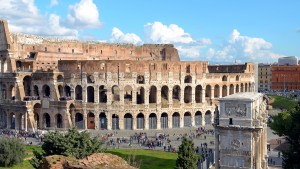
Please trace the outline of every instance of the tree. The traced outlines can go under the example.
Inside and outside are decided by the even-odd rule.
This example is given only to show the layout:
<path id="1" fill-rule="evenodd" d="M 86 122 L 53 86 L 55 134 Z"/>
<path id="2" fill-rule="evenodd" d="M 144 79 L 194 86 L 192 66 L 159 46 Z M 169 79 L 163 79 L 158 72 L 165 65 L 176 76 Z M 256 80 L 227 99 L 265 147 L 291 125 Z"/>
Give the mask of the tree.
<path id="1" fill-rule="evenodd" d="M 295 109 L 292 109 L 286 112 L 280 113 L 278 115 L 274 116 L 272 121 L 269 124 L 270 128 L 274 131 L 274 133 L 279 135 L 280 136 L 285 136 L 286 139 L 288 143 L 288 149 L 282 151 L 283 157 L 283 168 L 290 169 L 296 169 L 300 168 L 300 115 L 300 104 L 299 102 Z"/>
<path id="2" fill-rule="evenodd" d="M 178 169 L 196 169 L 197 167 L 198 156 L 196 154 L 194 149 L 194 145 L 193 141 L 189 140 L 188 139 L 184 137 L 182 141 L 182 144 L 179 146 L 178 157 L 176 161 L 176 165 L 175 168 Z"/>
<path id="3" fill-rule="evenodd" d="M 24 146 L 18 139 L 14 138 L 0 138 L 0 166 L 6 166 L 4 167 L 10 166 L 23 162 L 24 156 L 25 158 L 25 153 Z"/>

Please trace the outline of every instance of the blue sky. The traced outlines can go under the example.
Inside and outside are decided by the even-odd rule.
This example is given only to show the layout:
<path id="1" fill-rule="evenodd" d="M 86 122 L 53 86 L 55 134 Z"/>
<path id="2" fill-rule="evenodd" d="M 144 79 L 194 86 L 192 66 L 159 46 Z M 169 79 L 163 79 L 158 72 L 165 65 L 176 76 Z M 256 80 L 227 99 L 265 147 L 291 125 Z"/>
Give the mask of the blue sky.
<path id="1" fill-rule="evenodd" d="M 262 0 L 230 0 L 226 1 L 222 0 L 191 0 L 187 1 L 177 0 L 0 0 L 0 17 L 9 21 L 11 31 L 16 32 L 75 39 L 96 40 L 114 43 L 132 43 L 139 45 L 146 43 L 173 43 L 179 51 L 181 60 L 206 60 L 212 63 L 225 63 L 253 61 L 269 63 L 276 61 L 278 57 L 287 56 L 300 56 L 300 1 L 294 0 L 278 1 Z"/>

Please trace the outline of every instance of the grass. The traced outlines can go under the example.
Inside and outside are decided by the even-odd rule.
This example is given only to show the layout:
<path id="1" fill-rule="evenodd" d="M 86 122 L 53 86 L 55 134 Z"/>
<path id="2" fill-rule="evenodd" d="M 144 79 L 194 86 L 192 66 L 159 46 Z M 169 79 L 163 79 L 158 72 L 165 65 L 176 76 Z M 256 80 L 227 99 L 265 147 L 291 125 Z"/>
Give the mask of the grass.
<path id="1" fill-rule="evenodd" d="M 297 102 L 295 101 L 282 96 L 272 95 L 268 95 L 275 101 L 272 104 L 273 107 L 276 108 L 289 110 L 295 108 L 297 106 Z"/>
<path id="2" fill-rule="evenodd" d="M 25 146 L 26 155 L 24 161 L 21 163 L 17 165 L 15 165 L 11 167 L 3 167 L 6 169 L 34 169 L 34 167 L 30 164 L 29 160 L 33 157 L 33 150 L 35 150 L 39 152 L 42 152 L 42 148 L 39 146 L 33 146 L 27 145 L 29 146 Z"/>
<path id="3" fill-rule="evenodd" d="M 157 168 L 164 169 L 173 169 L 175 166 L 177 157 L 178 157 L 177 153 L 173 153 L 158 151 L 149 150 L 135 149 L 115 149 L 111 150 L 108 150 L 105 152 L 117 155 L 121 157 L 127 161 L 127 160 L 131 155 L 135 156 L 135 160 L 138 161 L 136 162 L 141 161 L 140 169 L 153 169 Z"/>

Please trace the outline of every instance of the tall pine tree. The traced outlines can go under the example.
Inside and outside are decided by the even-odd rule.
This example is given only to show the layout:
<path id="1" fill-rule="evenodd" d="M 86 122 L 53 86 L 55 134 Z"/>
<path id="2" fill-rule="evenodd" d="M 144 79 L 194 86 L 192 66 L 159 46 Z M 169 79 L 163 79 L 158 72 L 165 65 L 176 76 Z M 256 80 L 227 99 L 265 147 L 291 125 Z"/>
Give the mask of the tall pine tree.
<path id="1" fill-rule="evenodd" d="M 194 149 L 194 145 L 193 141 L 189 140 L 188 139 L 184 137 L 182 141 L 182 143 L 179 147 L 178 156 L 176 163 L 175 169 L 196 169 L 197 167 L 198 156 L 196 154 Z"/>

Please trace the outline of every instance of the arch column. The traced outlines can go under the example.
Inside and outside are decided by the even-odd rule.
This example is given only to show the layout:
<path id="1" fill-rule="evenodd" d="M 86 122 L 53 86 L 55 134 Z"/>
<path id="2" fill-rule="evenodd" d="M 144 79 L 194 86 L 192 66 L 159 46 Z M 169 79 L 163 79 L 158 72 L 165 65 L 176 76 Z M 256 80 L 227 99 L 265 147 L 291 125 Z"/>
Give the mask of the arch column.
<path id="1" fill-rule="evenodd" d="M 112 114 L 107 112 L 108 113 L 104 113 L 106 114 L 107 122 L 107 128 L 108 130 L 112 130 Z M 119 116 L 119 118 L 120 118 L 120 117 Z"/>
<path id="2" fill-rule="evenodd" d="M 41 129 L 45 128 L 44 124 L 43 121 L 44 123 L 44 118 L 43 113 L 38 113 L 39 117 L 39 125 Z"/>
<path id="3" fill-rule="evenodd" d="M 227 92 L 226 96 L 229 96 L 230 92 L 230 84 L 229 86 L 227 85 L 226 84 Z"/>
<path id="4" fill-rule="evenodd" d="M 156 114 L 157 120 L 157 128 L 158 130 L 161 129 L 161 114 Z M 148 117 L 149 119 L 149 116 Z"/>
<path id="5" fill-rule="evenodd" d="M 212 85 L 211 90 L 211 94 L 210 99 L 213 99 L 214 97 L 214 87 Z"/>
<path id="6" fill-rule="evenodd" d="M 194 126 L 195 126 L 195 114 L 193 113 L 191 113 L 191 125 Z"/>
<path id="7" fill-rule="evenodd" d="M 83 86 L 82 89 L 82 102 L 87 102 L 87 86 Z"/>
<path id="8" fill-rule="evenodd" d="M 173 95 L 172 97 L 173 91 L 173 87 L 169 87 L 168 85 L 168 90 L 169 88 L 168 93 L 168 98 L 169 106 L 171 104 L 172 106 L 173 102 Z"/>
<path id="9" fill-rule="evenodd" d="M 150 92 L 149 94 L 150 91 L 148 90 L 150 89 L 145 87 L 144 99 L 144 103 L 145 105 L 149 105 L 149 96 Z"/>
<path id="10" fill-rule="evenodd" d="M 180 128 L 183 128 L 184 126 L 184 113 L 179 113 L 180 115 Z"/>
<path id="11" fill-rule="evenodd" d="M 172 116 L 173 118 L 172 114 L 170 115 L 169 113 L 168 115 L 168 124 L 167 128 L 173 128 L 173 119 Z"/>
<path id="12" fill-rule="evenodd" d="M 75 89 L 73 88 L 70 89 L 71 96 L 71 100 L 75 100 Z"/>
<path id="13" fill-rule="evenodd" d="M 99 86 L 98 85 L 94 87 L 94 103 L 99 103 Z"/>
<path id="14" fill-rule="evenodd" d="M 98 130 L 99 128 L 99 123 L 100 121 L 99 116 L 99 112 L 95 112 L 95 123 L 94 121 L 95 125 L 95 129 Z"/>
<path id="15" fill-rule="evenodd" d="M 149 115 L 145 113 L 144 116 L 144 129 L 149 129 Z"/>
<path id="16" fill-rule="evenodd" d="M 161 88 L 158 88 L 157 86 L 157 103 L 155 104 L 160 105 L 161 103 Z"/>
<path id="17" fill-rule="evenodd" d="M 201 95 L 202 93 L 201 97 L 202 103 L 206 103 L 205 93 L 206 91 L 205 92 L 205 88 L 206 87 L 202 88 L 202 92 Z"/>
<path id="18" fill-rule="evenodd" d="M 121 112 L 118 114 L 119 118 L 119 126 L 120 130 L 124 130 L 124 113 L 122 112 L 121 114 Z"/>
<path id="19" fill-rule="evenodd" d="M 219 86 L 219 98 L 222 98 L 222 87 L 224 86 Z"/>
<path id="20" fill-rule="evenodd" d="M 132 118 L 133 124 L 132 129 L 135 130 L 137 129 L 137 125 L 136 127 L 137 123 L 137 119 L 135 115 L 134 114 L 133 112 Z M 144 117 L 144 119 L 145 119 L 145 118 Z"/>
<path id="21" fill-rule="evenodd" d="M 27 131 L 28 131 L 28 119 L 29 111 L 26 111 L 24 114 L 24 130 Z M 34 128 L 33 125 L 32 128 Z"/>
<path id="22" fill-rule="evenodd" d="M 184 93 L 185 87 L 182 88 L 180 85 L 181 90 L 180 88 L 180 103 L 182 107 L 184 104 Z"/>
<path id="23" fill-rule="evenodd" d="M 132 91 L 132 104 L 134 104 L 135 105 L 137 101 L 137 92 L 135 87 Z"/>
<path id="24" fill-rule="evenodd" d="M 7 120 L 7 129 L 10 129 L 11 127 L 11 123 L 9 115 L 10 115 L 9 111 L 5 113 L 8 115 L 6 116 Z"/>
<path id="25" fill-rule="evenodd" d="M 85 109 L 84 111 L 83 119 L 84 121 L 84 128 L 86 131 L 87 127 L 87 113 Z"/>
<path id="26" fill-rule="evenodd" d="M 121 87 L 119 93 L 120 91 L 120 105 L 124 105 L 124 89 L 122 88 L 121 90 Z"/>
<path id="27" fill-rule="evenodd" d="M 56 126 L 56 117 L 51 115 L 53 113 L 49 113 L 50 117 L 50 128 L 56 128 L 57 124 Z"/>
<path id="28" fill-rule="evenodd" d="M 205 126 L 205 112 L 203 116 L 203 112 L 201 115 L 201 125 L 204 126 Z"/>
<path id="29" fill-rule="evenodd" d="M 233 85 L 233 94 L 237 93 L 236 92 L 236 85 Z"/>
<path id="30" fill-rule="evenodd" d="M 195 104 L 195 88 L 196 87 L 192 86 L 192 104 Z"/>
<path id="31" fill-rule="evenodd" d="M 15 113 L 15 128 L 16 130 L 20 130 L 20 123 L 18 122 L 21 122 L 20 118 L 20 114 L 19 113 Z"/>

